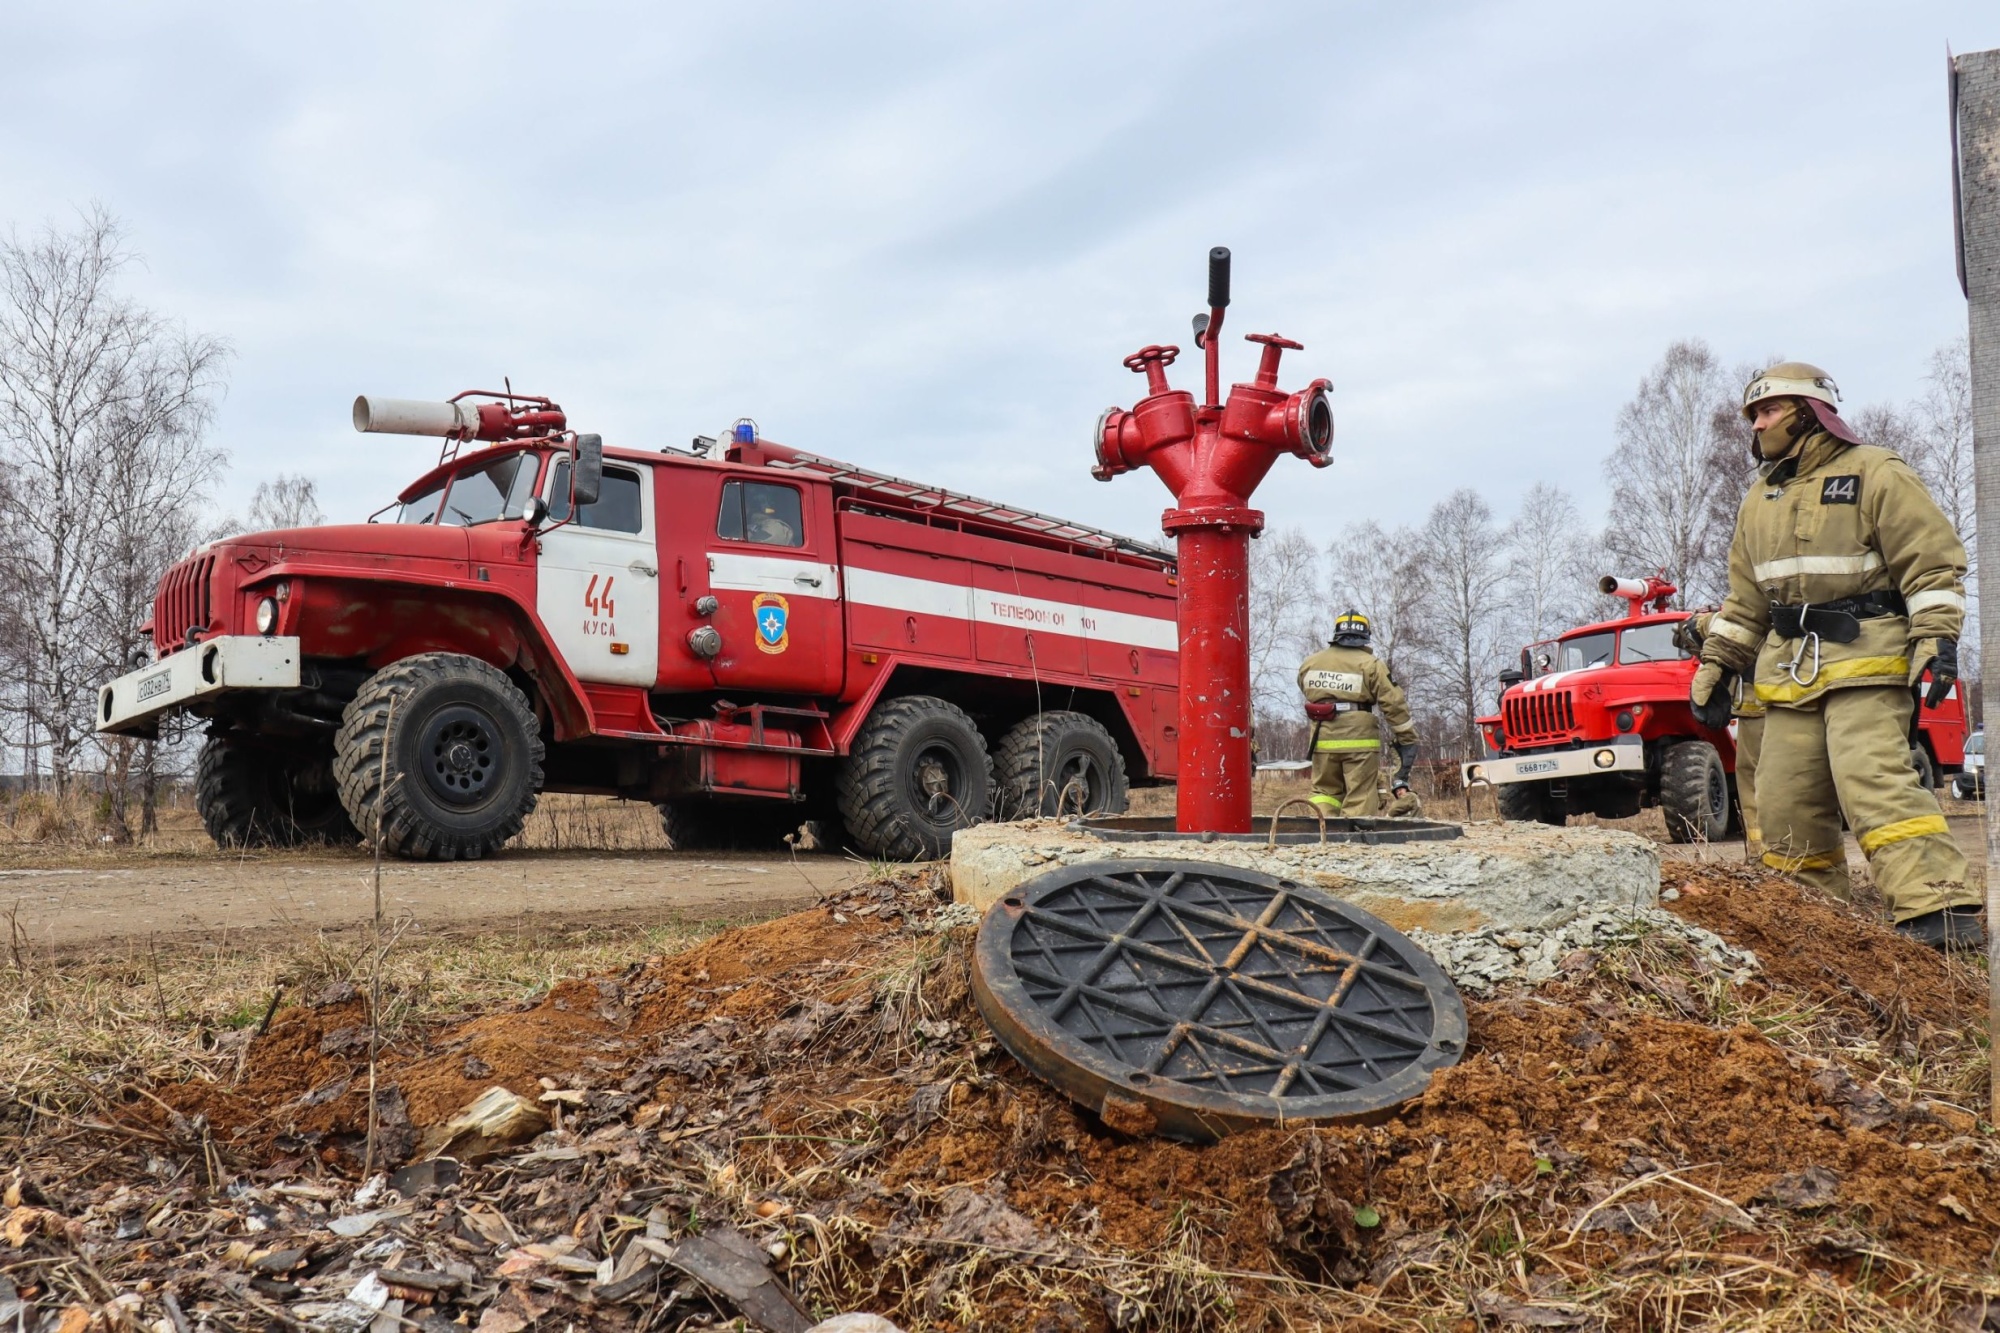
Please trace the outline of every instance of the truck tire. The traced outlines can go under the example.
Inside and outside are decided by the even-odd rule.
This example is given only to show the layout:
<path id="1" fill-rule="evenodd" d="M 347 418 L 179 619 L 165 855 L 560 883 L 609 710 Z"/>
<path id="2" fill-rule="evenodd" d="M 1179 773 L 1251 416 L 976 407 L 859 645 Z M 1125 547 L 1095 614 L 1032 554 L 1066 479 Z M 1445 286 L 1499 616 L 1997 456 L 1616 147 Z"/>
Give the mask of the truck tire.
<path id="1" fill-rule="evenodd" d="M 1005 821 L 1070 813 L 1122 813 L 1127 807 L 1127 776 L 1122 755 L 1111 733 L 1096 719 L 1075 711 L 1049 711 L 1032 715 L 1012 728 L 1002 739 L 994 754 L 995 817 Z"/>
<path id="2" fill-rule="evenodd" d="M 1937 785 L 1937 774 L 1936 767 L 1926 747 L 1922 745 L 1912 746 L 1911 759 L 1921 785 L 1927 790 L 1935 792 Z"/>
<path id="3" fill-rule="evenodd" d="M 206 830 L 220 848 L 286 847 L 310 844 L 355 844 L 361 837 L 339 800 L 329 755 L 303 746 L 283 749 L 227 729 L 209 734 L 196 765 L 196 805 Z"/>
<path id="4" fill-rule="evenodd" d="M 386 750 L 388 789 L 380 794 L 383 849 L 405 858 L 437 860 L 478 859 L 495 851 L 519 832 L 535 806 L 542 783 L 543 746 L 529 701 L 502 672 L 481 660 L 457 654 L 428 652 L 401 660 L 371 675 L 347 707 L 336 741 L 334 769 L 343 806 L 358 828 L 374 830 Z"/>
<path id="5" fill-rule="evenodd" d="M 1673 843 L 1720 842 L 1728 835 L 1730 802 L 1729 783 L 1719 755 L 1711 743 L 1686 739 L 1669 747 L 1662 761 L 1659 802 L 1665 818 L 1670 839 Z"/>
<path id="6" fill-rule="evenodd" d="M 948 853 L 953 833 L 980 822 L 991 806 L 992 762 L 973 719 L 955 705 L 932 696 L 910 695 L 881 701 L 861 728 L 837 773 L 836 792 L 840 815 L 855 843 L 867 854 L 891 860 L 936 860 Z"/>
<path id="7" fill-rule="evenodd" d="M 1495 785 L 1494 789 L 1497 808 L 1502 819 L 1519 822 L 1537 822 L 1560 827 L 1566 825 L 1566 811 L 1556 805 L 1550 797 L 1549 784 L 1545 782 L 1521 782 Z"/>

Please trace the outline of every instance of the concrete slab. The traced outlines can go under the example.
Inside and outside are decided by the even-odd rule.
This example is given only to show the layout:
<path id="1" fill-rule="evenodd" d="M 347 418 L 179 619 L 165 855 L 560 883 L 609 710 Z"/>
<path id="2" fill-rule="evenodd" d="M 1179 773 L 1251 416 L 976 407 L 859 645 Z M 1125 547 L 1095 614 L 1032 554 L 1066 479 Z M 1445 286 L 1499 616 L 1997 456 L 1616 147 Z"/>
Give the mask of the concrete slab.
<path id="1" fill-rule="evenodd" d="M 1400 928 L 1459 933 L 1488 927 L 1537 929 L 1568 919 L 1580 909 L 1601 907 L 1642 908 L 1658 904 L 1660 859 L 1655 844 L 1632 833 L 1593 827 L 1557 828 L 1534 824 L 1471 824 L 1457 840 L 1386 845 L 1336 843 L 1267 847 L 1261 842 L 1106 841 L 1069 829 L 1061 819 L 977 826 L 954 835 L 950 865 L 954 898 L 982 911 L 1024 881 L 1058 867 L 1105 859 L 1174 858 L 1242 866 L 1321 888 Z"/>

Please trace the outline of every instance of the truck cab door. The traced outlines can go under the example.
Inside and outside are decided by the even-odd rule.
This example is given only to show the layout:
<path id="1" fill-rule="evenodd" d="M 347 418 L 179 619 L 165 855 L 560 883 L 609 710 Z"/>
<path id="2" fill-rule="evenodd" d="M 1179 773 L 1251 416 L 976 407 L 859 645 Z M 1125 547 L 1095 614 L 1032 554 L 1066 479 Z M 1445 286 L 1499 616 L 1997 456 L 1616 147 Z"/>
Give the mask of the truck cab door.
<path id="1" fill-rule="evenodd" d="M 728 476 L 722 482 L 706 557 L 708 585 L 720 605 L 713 621 L 722 638 L 722 650 L 713 664 L 715 684 L 726 690 L 762 690 L 819 695 L 837 693 L 842 680 L 843 644 L 840 617 L 840 577 L 835 561 L 830 488 L 801 480 L 768 480 L 754 476 Z"/>
<path id="2" fill-rule="evenodd" d="M 537 611 L 560 652 L 579 680 L 653 688 L 658 672 L 659 574 L 652 467 L 606 462 L 598 501 L 580 507 L 570 523 L 570 461 L 561 457 L 552 469 L 547 496 L 550 524 L 562 523 L 538 537 Z"/>

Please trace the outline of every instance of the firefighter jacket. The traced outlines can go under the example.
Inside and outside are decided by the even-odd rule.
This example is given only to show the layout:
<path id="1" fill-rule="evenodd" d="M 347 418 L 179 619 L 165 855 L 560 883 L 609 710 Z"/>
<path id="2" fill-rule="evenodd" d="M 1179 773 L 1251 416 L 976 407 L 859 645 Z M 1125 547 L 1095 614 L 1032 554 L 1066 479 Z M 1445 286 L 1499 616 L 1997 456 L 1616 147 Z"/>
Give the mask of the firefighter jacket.
<path id="1" fill-rule="evenodd" d="M 1320 736 L 1378 736 L 1373 710 L 1377 710 L 1388 720 L 1397 744 L 1414 744 L 1417 738 L 1404 693 L 1391 678 L 1388 668 L 1367 648 L 1331 646 L 1307 658 L 1299 669 L 1298 683 L 1308 702 L 1330 701 L 1347 706 L 1333 720 L 1319 725 Z"/>
<path id="2" fill-rule="evenodd" d="M 1766 466 L 1742 502 L 1730 551 L 1728 596 L 1710 623 L 1701 657 L 1750 677 L 1756 702 L 1777 707 L 1808 705 L 1832 688 L 1908 684 L 1911 646 L 1920 639 L 1959 636 L 1964 613 L 1965 548 L 1915 472 L 1891 450 L 1849 443 L 1815 431 L 1791 458 Z M 1848 603 L 1877 593 L 1858 614 L 1859 632 L 1850 642 L 1838 643 L 1824 634 L 1783 637 L 1774 624 L 1774 609 Z"/>

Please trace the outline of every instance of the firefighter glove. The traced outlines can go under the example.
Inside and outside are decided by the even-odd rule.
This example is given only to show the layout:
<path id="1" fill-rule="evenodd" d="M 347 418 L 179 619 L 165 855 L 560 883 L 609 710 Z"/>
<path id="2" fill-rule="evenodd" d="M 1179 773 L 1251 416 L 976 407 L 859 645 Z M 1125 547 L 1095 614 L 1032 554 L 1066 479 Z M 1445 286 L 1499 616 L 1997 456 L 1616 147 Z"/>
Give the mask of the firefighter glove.
<path id="1" fill-rule="evenodd" d="M 1923 701 L 1926 708 L 1936 709 L 1948 695 L 1959 674 L 1957 639 L 1951 637 L 1917 640 L 1910 650 L 1910 683 L 1913 688 L 1917 686 L 1926 670 L 1930 671 L 1931 683 Z"/>
<path id="2" fill-rule="evenodd" d="M 1718 730 L 1728 726 L 1731 710 L 1729 682 L 1732 674 L 1719 663 L 1703 662 L 1693 677 L 1689 694 L 1691 708 L 1697 721 L 1703 726 Z"/>
<path id="3" fill-rule="evenodd" d="M 1397 747 L 1399 763 L 1394 785 L 1397 790 L 1407 788 L 1416 757 L 1417 747 L 1415 743 L 1399 743 Z"/>

